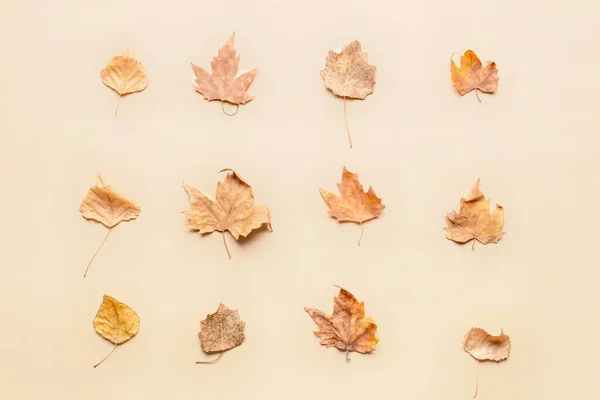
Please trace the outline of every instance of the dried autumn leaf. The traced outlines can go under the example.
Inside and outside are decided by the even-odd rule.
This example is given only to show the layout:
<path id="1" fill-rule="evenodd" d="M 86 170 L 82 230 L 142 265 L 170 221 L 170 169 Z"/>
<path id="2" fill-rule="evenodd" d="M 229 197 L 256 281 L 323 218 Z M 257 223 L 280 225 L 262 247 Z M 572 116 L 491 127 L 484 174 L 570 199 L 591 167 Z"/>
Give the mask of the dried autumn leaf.
<path id="1" fill-rule="evenodd" d="M 113 189 L 113 187 L 104 181 L 102 174 L 98 173 L 96 185 L 90 188 L 82 202 L 79 210 L 83 217 L 90 220 L 94 220 L 103 224 L 108 228 L 107 234 L 99 247 L 89 262 L 84 274 L 85 278 L 94 259 L 107 239 L 113 227 L 123 221 L 127 221 L 137 218 L 140 212 L 140 206 L 136 204 L 133 200 L 129 199 Z"/>
<path id="2" fill-rule="evenodd" d="M 336 95 L 344 98 L 344 113 L 349 143 L 352 149 L 352 142 L 349 130 L 346 108 L 346 98 L 359 99 L 364 99 L 374 91 L 376 67 L 368 64 L 368 58 L 367 54 L 361 51 L 361 45 L 359 41 L 354 41 L 343 48 L 340 54 L 330 50 L 327 56 L 325 68 L 320 73 L 326 87 Z"/>
<path id="3" fill-rule="evenodd" d="M 140 321 L 139 317 L 134 310 L 110 296 L 104 294 L 103 301 L 93 321 L 93 326 L 97 333 L 114 344 L 112 351 L 93 367 L 95 368 L 113 353 L 117 346 L 129 340 L 139 331 Z"/>
<path id="4" fill-rule="evenodd" d="M 320 343 L 328 347 L 335 347 L 342 351 L 346 351 L 346 358 L 349 362 L 349 352 L 354 351 L 362 353 L 369 353 L 375 350 L 375 347 L 379 340 L 375 336 L 377 326 L 370 317 L 365 318 L 364 313 L 364 302 L 359 303 L 355 297 L 343 288 L 339 288 L 340 290 L 339 295 L 334 297 L 334 307 L 333 314 L 329 315 L 317 309 L 305 307 L 305 311 L 309 314 L 318 326 L 320 330 L 314 331 L 315 335 L 320 338 Z"/>
<path id="5" fill-rule="evenodd" d="M 478 90 L 488 93 L 494 93 L 497 89 L 499 77 L 495 62 L 490 62 L 484 67 L 479 59 L 472 50 L 467 50 L 461 58 L 461 64 L 458 68 L 451 57 L 451 71 L 453 84 L 460 94 L 464 95 L 475 89 L 477 99 L 481 101 L 478 94 Z"/>
<path id="6" fill-rule="evenodd" d="M 257 71 L 256 68 L 237 77 L 240 57 L 236 55 L 236 51 L 234 47 L 235 31 L 222 48 L 219 49 L 218 53 L 213 59 L 211 63 L 212 74 L 195 64 L 191 63 L 195 76 L 194 88 L 208 101 L 219 100 L 238 105 L 251 101 L 255 97 L 248 94 L 247 90 L 254 79 Z"/>
<path id="7" fill-rule="evenodd" d="M 322 196 L 326 202 L 330 209 L 329 214 L 341 222 L 349 221 L 359 223 L 361 227 L 361 235 L 358 244 L 360 246 L 363 234 L 363 222 L 378 217 L 385 208 L 382 203 L 382 199 L 377 197 L 371 186 L 367 192 L 363 191 L 363 186 L 359 183 L 358 175 L 350 172 L 344 166 L 342 174 L 342 179 L 341 183 L 337 185 L 341 196 L 335 194 L 323 189 L 319 189 Z"/>
<path id="8" fill-rule="evenodd" d="M 264 224 L 271 230 L 270 217 L 270 210 L 264 206 L 252 206 L 254 196 L 251 187 L 234 171 L 230 169 L 224 169 L 220 172 L 229 171 L 224 181 L 217 183 L 216 200 L 212 201 L 197 189 L 184 184 L 184 188 L 188 195 L 192 210 L 182 212 L 190 219 L 186 225 L 193 230 L 197 230 L 202 234 L 218 231 L 223 232 L 223 240 L 229 259 L 232 259 L 225 238 L 225 231 L 229 231 L 237 241 L 240 236 L 245 237 L 253 230 L 259 228 Z"/>
<path id="9" fill-rule="evenodd" d="M 498 242 L 504 234 L 502 228 L 504 221 L 504 208 L 497 204 L 494 210 L 490 214 L 490 203 L 479 189 L 480 179 L 475 182 L 468 199 L 461 198 L 460 205 L 460 211 L 457 215 L 456 211 L 449 212 L 445 218 L 447 225 L 444 229 L 446 232 L 446 238 L 462 244 L 474 239 L 473 248 L 477 240 L 483 244 L 494 243 Z"/>
<path id="10" fill-rule="evenodd" d="M 104 84 L 117 92 L 119 96 L 115 113 L 116 117 L 120 102 L 121 96 L 132 93 L 144 90 L 149 84 L 149 80 L 143 65 L 126 47 L 122 54 L 112 58 L 101 71 L 101 79 Z"/>
<path id="11" fill-rule="evenodd" d="M 508 358 L 510 355 L 511 342 L 509 337 L 501 331 L 500 335 L 496 336 L 490 334 L 480 328 L 474 327 L 464 336 L 463 343 L 463 349 L 479 361 L 488 360 L 498 362 L 502 361 Z M 478 375 L 474 397 L 476 397 L 478 392 Z"/>
<path id="12" fill-rule="evenodd" d="M 232 310 L 220 303 L 217 311 L 212 314 L 208 314 L 206 318 L 200 322 L 201 329 L 198 335 L 201 341 L 202 350 L 206 353 L 220 353 L 218 357 L 210 361 L 198 361 L 197 364 L 209 364 L 218 360 L 225 351 L 241 345 L 245 338 L 244 332 L 245 322 L 241 321 L 238 310 Z"/>

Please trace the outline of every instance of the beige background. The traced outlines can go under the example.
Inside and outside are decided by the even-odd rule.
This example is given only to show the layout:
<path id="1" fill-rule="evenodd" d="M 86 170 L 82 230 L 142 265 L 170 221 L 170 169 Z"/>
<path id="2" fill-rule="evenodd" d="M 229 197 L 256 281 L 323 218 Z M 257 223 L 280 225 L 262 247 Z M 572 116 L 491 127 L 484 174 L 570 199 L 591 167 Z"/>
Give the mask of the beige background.
<path id="1" fill-rule="evenodd" d="M 598 8 L 592 1 L 407 2 L 323 1 L 15 1 L 0 2 L 2 62 L 0 68 L 2 223 L 0 234 L 0 397 L 4 399 L 304 399 L 308 398 L 471 399 L 477 362 L 461 350 L 462 335 L 473 326 L 510 334 L 513 344 L 512 356 L 505 363 L 480 365 L 480 399 L 598 399 L 598 244 L 599 149 Z M 234 259 L 228 262 L 219 233 L 204 237 L 186 230 L 181 212 L 189 207 L 183 180 L 213 197 L 220 168 L 235 168 L 253 185 L 257 203 L 271 207 L 274 233 L 258 232 L 242 245 L 228 238 Z M 377 351 L 368 357 L 355 353 L 347 364 L 341 351 L 320 347 L 304 305 L 331 311 L 335 284 L 343 285 L 366 303 L 367 312 L 379 325 Z M 204 67 L 234 29 L 242 70 L 260 67 L 250 92 L 257 97 L 232 119 L 223 115 L 218 102 L 209 103 L 193 90 L 190 60 Z M 376 93 L 347 107 L 356 148 L 347 149 L 342 102 L 324 89 L 319 73 L 329 48 L 339 48 L 358 38 L 377 69 Z M 506 237 L 497 245 L 457 246 L 443 238 L 444 215 L 456 207 L 479 176 L 485 195 L 506 207 Z M 335 189 L 344 164 L 374 189 L 387 206 L 384 216 L 367 224 L 362 247 L 356 247 L 360 227 L 331 220 L 317 188 Z M 117 226 L 84 281 L 82 271 L 105 234 L 104 226 L 81 219 L 77 207 L 99 171 L 120 191 L 141 203 L 140 219 Z M 247 325 L 247 341 L 210 367 L 193 364 L 204 357 L 197 336 L 200 321 L 221 302 L 239 310 Z M 92 320 L 105 292 L 133 307 L 141 317 L 141 332 L 97 369 L 92 368 L 112 347 L 92 330 Z M 449 55 L 469 49 L 498 64 L 501 79 L 497 95 L 459 97 L 449 81 Z M 146 65 L 151 81 L 147 91 L 122 99 L 119 117 L 113 117 L 117 96 L 100 82 L 99 70 L 127 44 Z"/>

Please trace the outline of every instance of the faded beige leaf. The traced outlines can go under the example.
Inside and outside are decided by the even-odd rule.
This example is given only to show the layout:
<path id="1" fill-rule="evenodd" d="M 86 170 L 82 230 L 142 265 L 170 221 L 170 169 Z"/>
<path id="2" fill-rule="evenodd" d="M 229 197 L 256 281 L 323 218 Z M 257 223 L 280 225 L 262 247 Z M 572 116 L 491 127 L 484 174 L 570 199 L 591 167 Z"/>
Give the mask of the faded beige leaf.
<path id="1" fill-rule="evenodd" d="M 463 96 L 473 90 L 475 90 L 477 98 L 481 103 L 478 92 L 494 93 L 497 89 L 499 77 L 497 68 L 495 62 L 489 62 L 484 68 L 480 60 L 472 50 L 467 50 L 461 58 L 461 64 L 458 68 L 451 58 L 451 70 L 453 85 L 459 92 Z"/>
<path id="2" fill-rule="evenodd" d="M 342 181 L 337 185 L 341 196 L 335 194 L 323 189 L 319 189 L 322 196 L 326 202 L 330 209 L 329 214 L 341 222 L 349 221 L 359 223 L 361 227 L 361 236 L 358 242 L 359 247 L 361 242 L 363 233 L 363 223 L 371 219 L 378 217 L 385 208 L 382 203 L 382 199 L 377 197 L 371 186 L 367 192 L 364 191 L 357 174 L 350 172 L 344 166 L 342 174 Z"/>
<path id="3" fill-rule="evenodd" d="M 268 208 L 263 206 L 252 206 L 254 196 L 251 188 L 234 170 L 226 169 L 219 172 L 228 171 L 225 181 L 217 183 L 216 200 L 212 201 L 200 191 L 188 185 L 183 185 L 188 195 L 191 207 L 191 211 L 186 211 L 182 213 L 190 219 L 186 225 L 193 230 L 198 230 L 201 234 L 217 231 L 223 232 L 223 241 L 229 258 L 232 259 L 225 240 L 224 232 L 229 231 L 237 241 L 240 236 L 245 237 L 253 230 L 259 228 L 264 224 L 271 230 L 270 217 L 270 212 Z"/>
<path id="4" fill-rule="evenodd" d="M 362 52 L 361 45 L 358 41 L 354 41 L 342 49 L 341 53 L 337 53 L 333 51 L 329 51 L 326 60 L 326 66 L 320 73 L 326 87 L 338 96 L 343 97 L 344 101 L 344 113 L 349 143 L 352 149 L 352 142 L 349 130 L 346 109 L 346 99 L 364 99 L 374 91 L 376 67 L 368 64 L 368 58 L 367 54 Z"/>
<path id="5" fill-rule="evenodd" d="M 98 334 L 115 345 L 110 353 L 94 366 L 94 369 L 99 365 L 109 356 L 113 353 L 117 346 L 129 340 L 139 331 L 140 321 L 139 317 L 134 310 L 110 296 L 104 294 L 102 303 L 94 319 L 93 324 L 94 328 Z"/>
<path id="6" fill-rule="evenodd" d="M 238 105 L 251 101 L 255 97 L 248 94 L 247 90 L 254 79 L 257 71 L 256 68 L 237 77 L 240 57 L 236 55 L 236 51 L 234 47 L 235 31 L 213 59 L 211 63 L 212 74 L 195 64 L 191 63 L 195 76 L 194 88 L 208 101 L 219 100 Z"/>
<path id="7" fill-rule="evenodd" d="M 305 310 L 320 328 L 313 333 L 320 339 L 320 343 L 328 347 L 334 347 L 346 352 L 346 358 L 349 362 L 349 352 L 354 351 L 362 353 L 369 353 L 375 350 L 375 347 L 379 340 L 375 336 L 377 326 L 370 317 L 365 318 L 364 307 L 364 302 L 358 302 L 356 298 L 349 292 L 340 287 L 339 295 L 334 297 L 334 305 L 333 314 L 329 315 L 317 309 L 305 307 Z"/>
<path id="8" fill-rule="evenodd" d="M 490 203 L 479 189 L 480 179 L 475 182 L 468 199 L 462 198 L 460 201 L 460 210 L 458 214 L 456 211 L 449 212 L 445 218 L 447 225 L 445 229 L 447 238 L 458 243 L 465 243 L 475 239 L 473 243 L 473 249 L 477 240 L 483 244 L 494 243 L 498 242 L 503 236 L 502 228 L 504 221 L 504 208 L 497 204 L 494 210 L 490 214 Z"/>
<path id="9" fill-rule="evenodd" d="M 244 332 L 245 322 L 241 321 L 238 311 L 230 309 L 223 304 L 219 304 L 217 311 L 212 314 L 208 314 L 206 318 L 200 322 L 201 329 L 198 335 L 201 341 L 202 350 L 207 353 L 213 353 L 220 352 L 219 356 L 215 359 L 210 361 L 198 361 L 197 364 L 208 364 L 217 361 L 225 351 L 241 345 L 245 338 Z"/>
<path id="10" fill-rule="evenodd" d="M 113 227 L 123 221 L 128 221 L 137 218 L 140 212 L 140 206 L 132 200 L 122 195 L 118 192 L 110 185 L 104 181 L 102 174 L 98 173 L 97 184 L 89 189 L 80 206 L 79 210 L 83 217 L 90 220 L 94 220 L 103 224 L 108 228 L 108 232 L 102 243 L 90 261 L 86 269 L 84 276 L 85 277 L 93 260 L 100 250 L 108 237 Z"/>
<path id="11" fill-rule="evenodd" d="M 149 80 L 143 65 L 126 47 L 123 53 L 112 58 L 101 71 L 101 79 L 104 84 L 117 92 L 119 95 L 115 116 L 117 115 L 121 96 L 132 93 L 144 90 L 149 84 Z"/>

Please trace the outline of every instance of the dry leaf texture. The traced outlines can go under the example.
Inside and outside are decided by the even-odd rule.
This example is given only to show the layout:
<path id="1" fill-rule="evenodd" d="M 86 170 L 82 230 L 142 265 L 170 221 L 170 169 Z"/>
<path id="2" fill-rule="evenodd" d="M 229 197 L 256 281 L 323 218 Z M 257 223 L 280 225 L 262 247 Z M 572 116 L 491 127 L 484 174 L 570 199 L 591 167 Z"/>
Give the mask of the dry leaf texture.
<path id="1" fill-rule="evenodd" d="M 149 80 L 143 65 L 128 49 L 125 49 L 122 54 L 112 58 L 101 71 L 101 78 L 103 83 L 114 90 L 120 95 L 123 95 L 144 90 L 149 85 Z"/>
<path id="2" fill-rule="evenodd" d="M 140 212 L 140 207 L 133 201 L 127 198 L 116 191 L 108 184 L 104 180 L 101 174 L 98 174 L 97 182 L 95 186 L 91 187 L 88 191 L 80 206 L 80 211 L 83 217 L 100 222 L 110 229 L 122 221 L 126 221 L 137 218 Z"/>
<path id="3" fill-rule="evenodd" d="M 224 182 L 217 183 L 216 200 L 212 201 L 199 191 L 188 185 L 184 185 L 191 204 L 191 210 L 182 212 L 190 219 L 186 226 L 201 233 L 210 233 L 214 231 L 229 231 L 236 240 L 241 236 L 245 237 L 253 230 L 266 224 L 270 230 L 270 212 L 268 208 L 263 206 L 252 206 L 254 196 L 251 188 L 235 171 L 229 170 Z"/>
<path id="4" fill-rule="evenodd" d="M 490 213 L 490 203 L 479 189 L 480 179 L 475 182 L 468 199 L 462 198 L 460 202 L 460 211 L 457 215 L 456 211 L 449 212 L 445 218 L 447 225 L 444 229 L 446 232 L 446 237 L 458 243 L 465 243 L 474 239 L 483 244 L 498 242 L 504 234 L 502 228 L 504 221 L 504 211 L 503 207 L 499 205 Z"/>
<path id="5" fill-rule="evenodd" d="M 451 66 L 452 80 L 455 87 L 462 96 L 473 90 L 480 90 L 487 93 L 491 93 L 496 92 L 499 78 L 495 62 L 490 62 L 484 67 L 479 59 L 472 50 L 467 50 L 461 58 L 461 64 L 458 68 L 451 58 Z"/>
<path id="6" fill-rule="evenodd" d="M 500 335 L 496 336 L 491 335 L 481 328 L 473 328 L 464 336 L 463 343 L 463 349 L 478 360 L 490 360 L 498 362 L 509 358 L 511 345 L 510 338 L 502 332 Z"/>
<path id="7" fill-rule="evenodd" d="M 198 335 L 201 341 L 201 346 L 204 352 L 208 353 L 221 352 L 241 345 L 245 338 L 244 334 L 245 322 L 241 321 L 238 310 L 232 310 L 220 303 L 217 311 L 212 314 L 208 314 L 206 318 L 200 322 L 201 329 Z"/>
<path id="8" fill-rule="evenodd" d="M 371 186 L 367 192 L 364 191 L 357 174 L 350 172 L 344 166 L 342 174 L 342 181 L 337 185 L 341 196 L 335 194 L 323 189 L 319 189 L 321 194 L 329 207 L 329 214 L 334 217 L 339 221 L 349 221 L 363 224 L 362 223 L 371 219 L 378 217 L 385 208 L 382 203 L 382 199 L 377 197 Z"/>
<path id="9" fill-rule="evenodd" d="M 334 307 L 333 314 L 329 315 L 319 310 L 305 307 L 305 309 L 317 324 L 320 329 L 313 333 L 320 338 L 321 344 L 330 347 L 335 347 L 343 351 L 354 351 L 362 353 L 368 353 L 374 351 L 375 347 L 379 340 L 375 336 L 377 326 L 370 317 L 365 318 L 364 313 L 364 302 L 359 303 L 353 295 L 341 287 L 339 295 L 334 297 Z"/>
<path id="10" fill-rule="evenodd" d="M 234 45 L 235 32 L 232 35 L 211 62 L 212 74 L 210 74 L 202 68 L 192 63 L 192 68 L 195 74 L 195 81 L 194 88 L 205 97 L 207 101 L 220 100 L 235 104 L 244 104 L 255 98 L 247 93 L 248 88 L 254 79 L 257 71 L 257 68 L 243 74 L 236 78 L 238 72 L 240 56 L 236 56 Z"/>
<path id="11" fill-rule="evenodd" d="M 103 337 L 116 345 L 121 344 L 129 340 L 138 332 L 140 324 L 140 319 L 134 310 L 110 296 L 104 295 L 102 303 L 93 321 L 94 329 Z"/>
<path id="12" fill-rule="evenodd" d="M 343 48 L 340 54 L 333 51 L 329 51 L 326 61 L 325 69 L 320 72 L 326 88 L 330 89 L 336 96 L 359 99 L 364 99 L 369 95 L 373 93 L 375 82 L 376 67 L 368 64 L 368 59 L 367 54 L 361 51 L 361 45 L 358 41 L 354 41 Z"/>

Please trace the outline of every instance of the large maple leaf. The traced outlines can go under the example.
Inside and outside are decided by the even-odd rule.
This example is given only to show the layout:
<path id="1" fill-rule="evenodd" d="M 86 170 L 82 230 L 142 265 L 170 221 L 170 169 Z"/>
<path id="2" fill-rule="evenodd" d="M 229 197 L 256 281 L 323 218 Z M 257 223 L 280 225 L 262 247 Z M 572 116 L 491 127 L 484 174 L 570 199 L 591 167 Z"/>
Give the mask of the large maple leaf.
<path id="1" fill-rule="evenodd" d="M 374 351 L 375 347 L 379 340 L 375 336 L 377 326 L 370 317 L 365 318 L 364 307 L 364 302 L 358 302 L 356 298 L 350 293 L 341 287 L 339 295 L 334 297 L 334 310 L 331 316 L 317 309 L 304 307 L 305 309 L 319 327 L 314 333 L 320 340 L 321 344 L 330 347 L 335 347 L 346 352 L 346 358 L 349 362 L 348 352 L 353 351 L 364 353 L 368 353 Z"/>
<path id="2" fill-rule="evenodd" d="M 186 226 L 201 233 L 210 233 L 216 231 L 223 232 L 223 240 L 229 258 L 232 259 L 225 240 L 224 232 L 229 231 L 237 241 L 240 236 L 246 237 L 251 231 L 260 227 L 264 224 L 271 230 L 269 208 L 262 206 L 252 206 L 254 196 L 251 188 L 234 170 L 226 169 L 219 172 L 229 171 L 224 181 L 217 184 L 216 200 L 212 201 L 198 190 L 188 185 L 183 184 L 191 204 L 191 210 L 182 212 L 190 219 Z"/>

